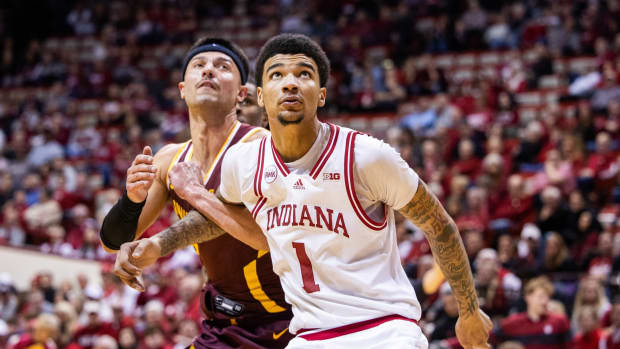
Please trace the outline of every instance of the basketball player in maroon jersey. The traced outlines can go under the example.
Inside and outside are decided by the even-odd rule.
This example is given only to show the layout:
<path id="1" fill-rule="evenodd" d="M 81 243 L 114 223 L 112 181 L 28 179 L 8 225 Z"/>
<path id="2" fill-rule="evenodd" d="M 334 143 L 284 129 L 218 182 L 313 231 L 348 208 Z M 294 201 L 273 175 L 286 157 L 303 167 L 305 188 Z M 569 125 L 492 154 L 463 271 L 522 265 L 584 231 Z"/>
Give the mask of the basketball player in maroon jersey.
<path id="1" fill-rule="evenodd" d="M 268 131 L 237 121 L 237 114 L 243 114 L 257 98 L 248 95 L 246 84 L 249 71 L 248 59 L 237 45 L 222 39 L 200 39 L 190 50 L 186 57 L 183 71 L 184 81 L 179 83 L 179 90 L 189 109 L 191 140 L 184 143 L 167 145 L 153 156 L 148 146 L 135 159 L 127 172 L 126 189 L 122 197 L 106 217 L 100 234 L 103 245 L 110 252 L 115 252 L 123 243 L 137 239 L 157 218 L 170 199 L 179 218 L 185 218 L 175 227 L 194 227 L 194 231 L 187 231 L 188 236 L 206 234 L 217 231 L 218 237 L 209 241 L 195 240 L 203 267 L 208 277 L 201 304 L 207 320 L 203 321 L 202 332 L 193 343 L 193 348 L 283 348 L 292 336 L 286 331 L 292 315 L 284 297 L 278 278 L 273 272 L 268 250 L 259 251 L 222 232 L 219 227 L 227 231 L 242 231 L 248 228 L 229 218 L 226 207 L 219 205 L 223 214 L 212 216 L 208 225 L 205 218 L 177 195 L 169 178 L 182 167 L 174 165 L 190 162 L 197 162 L 204 173 L 203 186 L 212 191 L 219 187 L 221 159 L 231 145 L 264 136 Z M 127 256 L 120 253 L 114 270 L 123 281 L 138 289 L 144 288 L 128 271 L 120 267 Z"/>

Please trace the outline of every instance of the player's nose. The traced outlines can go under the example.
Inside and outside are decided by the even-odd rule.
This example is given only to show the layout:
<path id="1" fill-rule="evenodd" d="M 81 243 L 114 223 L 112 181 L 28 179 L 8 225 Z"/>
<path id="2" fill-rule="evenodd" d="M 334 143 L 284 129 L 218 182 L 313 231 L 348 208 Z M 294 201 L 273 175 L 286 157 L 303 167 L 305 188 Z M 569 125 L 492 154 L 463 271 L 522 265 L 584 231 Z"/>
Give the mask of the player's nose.
<path id="1" fill-rule="evenodd" d="M 210 62 L 206 64 L 205 64 L 202 70 L 202 76 L 203 78 L 207 77 L 212 78 L 215 76 L 215 67 Z"/>
<path id="2" fill-rule="evenodd" d="M 284 79 L 282 90 L 287 93 L 297 93 L 299 87 L 298 86 L 297 78 L 292 74 L 287 74 Z"/>

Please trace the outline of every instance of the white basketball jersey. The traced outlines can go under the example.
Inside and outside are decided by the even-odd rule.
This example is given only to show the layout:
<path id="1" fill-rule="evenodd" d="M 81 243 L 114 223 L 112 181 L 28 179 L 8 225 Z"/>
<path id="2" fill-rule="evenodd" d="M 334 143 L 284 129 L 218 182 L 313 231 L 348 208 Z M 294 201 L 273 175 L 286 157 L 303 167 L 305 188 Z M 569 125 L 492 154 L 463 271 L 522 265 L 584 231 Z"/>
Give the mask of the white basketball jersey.
<path id="1" fill-rule="evenodd" d="M 269 137 L 233 147 L 227 156 L 235 157 L 224 162 L 232 163 L 231 183 L 238 185 L 240 197 L 266 235 L 269 245 L 275 273 L 279 275 L 287 300 L 292 306 L 294 316 L 289 330 L 294 333 L 301 329 L 327 329 L 392 314 L 397 314 L 416 320 L 420 319 L 421 309 L 412 286 L 401 265 L 397 244 L 393 210 L 385 205 L 382 221 L 374 221 L 364 210 L 356 193 L 353 170 L 355 141 L 359 137 L 369 137 L 349 129 L 330 125 L 329 139 L 312 170 L 301 173 L 291 172 L 282 160 Z"/>

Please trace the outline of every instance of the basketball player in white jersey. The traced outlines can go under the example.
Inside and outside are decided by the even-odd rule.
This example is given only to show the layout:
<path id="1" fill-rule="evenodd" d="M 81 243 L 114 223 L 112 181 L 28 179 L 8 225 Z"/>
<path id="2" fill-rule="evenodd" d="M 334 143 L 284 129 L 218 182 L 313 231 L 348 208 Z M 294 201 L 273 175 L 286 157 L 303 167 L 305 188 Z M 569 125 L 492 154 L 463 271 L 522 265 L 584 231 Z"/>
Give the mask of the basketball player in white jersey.
<path id="1" fill-rule="evenodd" d="M 210 277 L 203 288 L 201 307 L 206 320 L 201 323 L 202 331 L 192 344 L 192 349 L 229 349 L 239 347 L 257 349 L 284 348 L 292 336 L 287 330 L 292 314 L 287 303 L 278 277 L 274 274 L 269 254 L 265 251 L 258 251 L 221 231 L 220 226 L 226 230 L 245 230 L 244 226 L 237 223 L 244 221 L 232 219 L 228 209 L 216 198 L 212 201 L 210 218 L 219 226 L 209 222 L 189 204 L 175 193 L 181 187 L 172 185 L 170 178 L 174 178 L 175 165 L 179 163 L 192 163 L 204 170 L 205 176 L 199 180 L 205 191 L 219 188 L 222 158 L 231 145 L 268 135 L 265 129 L 236 121 L 238 117 L 245 116 L 247 121 L 260 122 L 260 113 L 253 109 L 253 115 L 249 114 L 256 100 L 256 96 L 248 96 L 249 61 L 240 47 L 229 41 L 219 38 L 201 38 L 191 47 L 186 55 L 183 67 L 183 80 L 178 85 L 181 96 L 188 106 L 191 140 L 178 144 L 169 144 L 152 156 L 149 146 L 138 155 L 127 172 L 126 189 L 122 197 L 106 216 L 100 235 L 103 245 L 109 250 L 118 250 L 121 244 L 138 238 L 154 221 L 168 202 L 172 202 L 176 214 L 183 219 L 169 228 L 183 231 L 183 238 L 194 242 L 204 271 Z M 143 289 L 135 270 L 122 262 L 129 257 L 121 251 L 116 258 L 115 271 L 120 278 L 134 288 Z M 236 208 L 247 215 L 246 222 L 256 225 L 245 208 Z"/>
<path id="2" fill-rule="evenodd" d="M 428 344 L 417 324 L 421 311 L 413 289 L 401 266 L 398 254 L 393 209 L 397 210 L 424 231 L 435 257 L 451 286 L 459 306 L 459 319 L 455 328 L 460 342 L 466 349 L 490 348 L 487 341 L 492 324 L 489 318 L 480 310 L 467 257 L 456 226 L 433 194 L 392 148 L 380 141 L 352 130 L 319 122 L 316 109 L 325 104 L 329 64 L 321 47 L 303 35 L 283 34 L 270 39 L 260 51 L 256 68 L 258 104 L 265 107 L 272 132 L 271 136 L 232 147 L 224 158 L 219 196 L 225 203 L 246 205 L 266 237 L 273 263 L 294 314 L 289 330 L 297 335 L 286 348 L 426 348 Z M 154 239 L 129 246 L 138 265 L 149 259 L 145 255 L 171 250 L 170 244 Z M 184 184 L 195 183 L 201 175 L 199 168 L 185 165 L 185 175 L 174 179 Z M 210 208 L 194 199 L 196 193 L 179 193 L 202 213 L 208 214 Z"/>

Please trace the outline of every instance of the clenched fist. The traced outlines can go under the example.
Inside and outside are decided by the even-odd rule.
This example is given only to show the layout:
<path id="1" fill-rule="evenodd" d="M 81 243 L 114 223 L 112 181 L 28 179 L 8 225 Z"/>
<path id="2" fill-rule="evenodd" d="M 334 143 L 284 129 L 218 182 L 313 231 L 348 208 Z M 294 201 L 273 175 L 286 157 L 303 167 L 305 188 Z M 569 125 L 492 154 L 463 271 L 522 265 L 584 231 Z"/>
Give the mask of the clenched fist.
<path id="1" fill-rule="evenodd" d="M 459 315 L 455 329 L 457 337 L 461 345 L 466 349 L 489 349 L 492 347 L 487 343 L 489 336 L 489 332 L 493 329 L 493 324 L 489 317 L 479 308 L 472 314 L 464 317 Z"/>
<path id="2" fill-rule="evenodd" d="M 181 162 L 176 164 L 168 173 L 169 180 L 171 185 L 171 189 L 182 199 L 187 199 L 192 191 L 192 188 L 203 186 L 203 173 L 200 164 L 191 161 L 189 162 Z"/>
<path id="3" fill-rule="evenodd" d="M 127 171 L 126 186 L 127 194 L 130 200 L 135 203 L 141 203 L 146 199 L 148 191 L 156 177 L 157 173 L 157 167 L 153 165 L 153 159 L 151 147 L 146 145 L 143 150 L 142 154 L 138 154 Z"/>
<path id="4" fill-rule="evenodd" d="M 142 272 L 145 268 L 154 264 L 161 255 L 161 247 L 156 236 L 150 238 L 124 243 L 121 247 L 117 255 L 114 267 L 114 273 L 127 285 L 139 291 L 144 291 L 144 285 L 141 277 Z"/>

